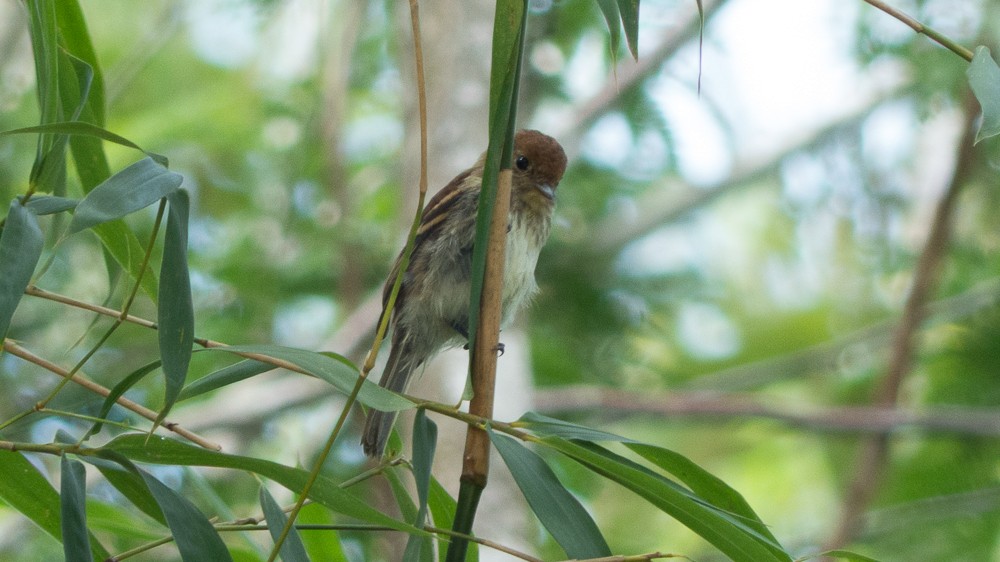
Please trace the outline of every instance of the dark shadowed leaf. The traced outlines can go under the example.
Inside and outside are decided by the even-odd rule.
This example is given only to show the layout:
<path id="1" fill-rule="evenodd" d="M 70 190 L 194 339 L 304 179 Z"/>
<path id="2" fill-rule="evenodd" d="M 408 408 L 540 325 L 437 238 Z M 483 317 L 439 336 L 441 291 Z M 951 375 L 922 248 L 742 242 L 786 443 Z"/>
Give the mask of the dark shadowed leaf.
<path id="1" fill-rule="evenodd" d="M 121 396 L 150 373 L 160 366 L 160 361 L 156 360 L 143 366 L 129 374 L 113 387 L 104 401 L 97 417 L 102 420 L 106 418 L 112 408 Z M 101 430 L 102 426 L 102 422 L 95 422 L 91 429 L 85 434 L 81 440 L 84 441 Z"/>
<path id="2" fill-rule="evenodd" d="M 43 235 L 39 227 L 37 217 L 16 199 L 11 202 L 2 232 L 0 232 L 0 340 L 6 335 L 13 315 L 28 284 L 41 255 L 43 244 Z"/>
<path id="3" fill-rule="evenodd" d="M 618 5 L 629 49 L 634 59 L 638 61 L 638 33 L 639 11 L 639 0 L 618 0 Z"/>
<path id="4" fill-rule="evenodd" d="M 187 243 L 189 200 L 186 190 L 177 190 L 167 196 L 169 204 L 160 277 L 159 304 L 157 311 L 157 333 L 165 385 L 164 405 L 157 418 L 157 423 L 163 420 L 175 402 L 186 380 L 194 339 L 194 316 L 187 256 Z"/>
<path id="5" fill-rule="evenodd" d="M 602 12 L 607 23 L 609 33 L 611 54 L 613 58 L 617 57 L 620 43 L 621 31 L 621 15 L 619 9 L 617 0 L 596 0 L 598 5 Z"/>
<path id="6" fill-rule="evenodd" d="M 531 508 L 545 527 L 564 550 L 568 557 L 581 559 L 611 556 L 611 550 L 596 524 L 578 500 L 565 488 L 542 458 L 512 438 L 489 431 L 490 439 L 503 459 Z"/>
<path id="7" fill-rule="evenodd" d="M 61 502 L 61 527 L 65 562 L 89 562 L 93 560 L 86 520 L 86 472 L 83 464 L 78 461 L 71 460 L 65 455 L 61 456 L 61 466 L 60 492 Z"/>
<path id="8" fill-rule="evenodd" d="M 182 182 L 182 176 L 167 169 L 150 158 L 144 158 L 112 176 L 89 192 L 78 205 L 66 234 L 71 234 L 127 215 L 151 205 L 160 199 L 176 191 Z"/>
<path id="9" fill-rule="evenodd" d="M 116 462 L 93 456 L 85 456 L 80 458 L 97 468 L 109 483 L 134 505 L 151 518 L 163 525 L 167 525 L 166 520 L 160 508 L 142 478 L 137 474 L 128 470 Z"/>
<path id="10" fill-rule="evenodd" d="M 265 486 L 261 485 L 259 493 L 259 502 L 268 525 L 268 529 L 273 541 L 278 540 L 287 521 L 287 516 L 268 491 Z M 306 562 L 310 560 L 298 531 L 293 527 L 285 538 L 279 551 L 279 555 L 283 562 Z"/>

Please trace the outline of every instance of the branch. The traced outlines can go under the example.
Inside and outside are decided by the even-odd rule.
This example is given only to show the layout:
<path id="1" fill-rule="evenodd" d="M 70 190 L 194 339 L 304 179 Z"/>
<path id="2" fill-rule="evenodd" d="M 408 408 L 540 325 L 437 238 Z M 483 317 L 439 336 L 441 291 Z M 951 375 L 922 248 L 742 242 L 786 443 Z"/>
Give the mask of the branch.
<path id="1" fill-rule="evenodd" d="M 38 356 L 33 354 L 9 339 L 5 339 L 3 343 L 4 350 L 24 360 L 39 366 L 83 387 L 92 392 L 106 398 L 110 395 L 110 390 L 103 386 L 79 374 L 72 374 L 67 370 Z M 214 450 L 221 450 L 221 446 L 183 428 L 175 422 L 169 421 L 164 421 L 161 426 L 204 448 Z M 152 422 L 157 421 L 158 413 L 124 397 L 118 397 L 116 403 Z"/>
<path id="2" fill-rule="evenodd" d="M 675 392 L 653 393 L 580 385 L 548 390 L 536 390 L 535 405 L 540 412 L 547 414 L 574 412 L 597 412 L 628 415 L 647 414 L 673 419 L 684 417 L 699 418 L 758 418 L 775 420 L 796 427 L 825 432 L 845 432 L 887 435 L 909 429 L 924 431 L 993 437 L 1000 436 L 1000 410 L 990 409 L 943 408 L 917 412 L 904 410 L 890 406 L 852 406 L 818 407 L 796 410 L 768 405 L 760 396 L 736 393 L 694 392 Z"/>
<path id="3" fill-rule="evenodd" d="M 973 55 L 972 51 L 956 43 L 946 36 L 930 27 L 923 24 L 917 20 L 896 8 L 888 5 L 881 0 L 864 0 L 865 2 L 897 19 L 911 28 L 918 34 L 922 34 L 963 58 L 968 62 L 972 61 Z"/>
<path id="4" fill-rule="evenodd" d="M 971 176 L 975 160 L 974 143 L 976 112 L 972 110 L 971 95 L 967 95 L 964 130 L 957 152 L 955 168 L 947 190 L 938 203 L 926 242 L 914 271 L 912 285 L 894 337 L 891 357 L 885 377 L 874 399 L 875 406 L 888 407 L 896 405 L 903 380 L 911 369 L 915 347 L 915 335 L 925 315 L 925 304 L 930 294 L 937 288 L 943 258 L 950 240 L 953 209 L 958 195 Z M 889 448 L 888 434 L 880 434 L 869 439 L 862 444 L 854 475 L 849 485 L 842 514 L 836 529 L 827 544 L 834 547 L 847 543 L 857 532 L 860 527 L 863 514 L 871 502 L 888 464 Z"/>

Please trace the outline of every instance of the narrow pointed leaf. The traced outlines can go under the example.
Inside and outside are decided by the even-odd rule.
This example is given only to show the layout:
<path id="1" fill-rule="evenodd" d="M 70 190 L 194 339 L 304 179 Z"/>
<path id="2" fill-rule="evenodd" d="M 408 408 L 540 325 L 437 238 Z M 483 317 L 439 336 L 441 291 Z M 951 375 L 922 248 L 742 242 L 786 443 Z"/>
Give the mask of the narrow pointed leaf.
<path id="1" fill-rule="evenodd" d="M 184 562 L 219 562 L 232 561 L 232 557 L 218 533 L 204 514 L 200 511 L 188 500 L 143 470 L 135 468 L 156 500 L 165 517 L 179 551 Z"/>
<path id="2" fill-rule="evenodd" d="M 167 525 L 166 520 L 159 506 L 141 477 L 125 468 L 118 463 L 94 456 L 86 456 L 81 459 L 97 468 L 108 482 L 135 506 L 151 518 L 163 525 Z"/>
<path id="3" fill-rule="evenodd" d="M 611 55 L 613 58 L 617 58 L 620 43 L 621 29 L 621 15 L 619 9 L 617 0 L 596 0 L 599 7 L 600 8 L 608 26 Z"/>
<path id="4" fill-rule="evenodd" d="M 158 281 L 157 274 L 147 265 L 143 272 L 142 267 L 145 250 L 136 236 L 127 226 L 124 221 L 119 219 L 94 226 L 93 231 L 101 241 L 105 249 L 133 280 L 140 279 L 143 291 L 155 304 L 158 294 Z"/>
<path id="5" fill-rule="evenodd" d="M 276 369 L 274 365 L 254 360 L 247 359 L 222 368 L 202 377 L 183 388 L 177 400 L 182 401 L 252 377 Z"/>
<path id="6" fill-rule="evenodd" d="M 66 455 L 62 455 L 61 462 L 60 500 L 61 506 L 61 527 L 65 562 L 89 562 L 93 560 L 86 520 L 86 472 L 82 463 L 69 459 Z"/>
<path id="7" fill-rule="evenodd" d="M 37 218 L 34 213 L 22 206 L 19 200 L 15 199 L 11 203 L 3 229 L 0 233 L 0 341 L 5 336 L 14 313 L 32 276 L 41 255 L 43 244 L 43 235 L 39 227 Z"/>
<path id="8" fill-rule="evenodd" d="M 147 157 L 122 170 L 90 191 L 78 205 L 67 234 L 71 234 L 127 215 L 151 205 L 160 199 L 176 191 L 182 183 L 182 177 Z"/>
<path id="9" fill-rule="evenodd" d="M 618 6 L 621 16 L 621 18 L 630 52 L 635 60 L 638 60 L 638 33 L 639 11 L 639 0 L 618 0 Z"/>
<path id="10" fill-rule="evenodd" d="M 983 115 L 982 121 L 977 132 L 975 142 L 1000 134 L 1000 68 L 992 57 L 988 48 L 980 45 L 976 50 L 972 61 L 967 70 L 967 76 L 971 88 L 981 106 Z"/>
<path id="11" fill-rule="evenodd" d="M 276 542 L 280 537 L 282 531 L 287 521 L 287 516 L 268 491 L 265 486 L 261 485 L 259 493 L 259 499 L 268 527 L 272 540 Z M 293 527 L 285 539 L 279 551 L 279 556 L 283 562 L 309 562 L 309 557 L 298 531 Z"/>
<path id="12" fill-rule="evenodd" d="M 307 471 L 256 458 L 211 451 L 170 439 L 154 435 L 147 440 L 147 435 L 131 434 L 118 437 L 101 449 L 121 454 L 136 462 L 191 466 L 207 466 L 248 471 L 263 476 L 280 484 L 293 492 L 297 492 L 302 489 L 309 475 Z M 319 476 L 308 497 L 334 511 L 372 524 L 386 526 L 403 532 L 421 532 L 410 525 L 396 520 L 383 514 L 341 488 L 327 477 Z"/>
<path id="13" fill-rule="evenodd" d="M 489 431 L 490 439 L 500 454 L 529 505 L 540 521 L 570 558 L 583 559 L 610 556 L 611 550 L 596 524 L 581 504 L 559 481 L 555 474 L 542 458 L 512 438 Z"/>
<path id="14" fill-rule="evenodd" d="M 160 361 L 156 360 L 143 366 L 129 374 L 113 387 L 104 401 L 101 408 L 96 417 L 102 420 L 106 418 L 117 401 L 121 396 L 150 373 L 160 366 Z M 80 441 L 86 441 L 90 437 L 100 431 L 103 425 L 102 422 L 96 422 L 88 432 L 83 437 Z"/>
<path id="15" fill-rule="evenodd" d="M 432 474 L 430 482 L 428 505 L 435 526 L 444 529 L 452 528 L 457 508 L 457 502 Z M 466 562 L 479 562 L 479 557 L 478 543 L 470 543 L 466 556 Z M 439 546 L 439 561 L 444 562 L 447 554 L 445 546 Z"/>
<path id="16" fill-rule="evenodd" d="M 132 141 L 92 123 L 81 121 L 66 121 L 21 128 L 0 132 L 0 137 L 4 136 L 22 134 L 49 133 L 89 137 L 110 142 L 140 151 L 160 165 L 167 167 L 169 160 L 164 156 L 144 149 Z"/>
<path id="17" fill-rule="evenodd" d="M 194 317 L 187 257 L 187 243 L 189 200 L 186 190 L 177 190 L 167 196 L 169 205 L 160 278 L 157 318 L 158 328 L 157 332 L 160 354 L 165 381 L 165 392 L 164 405 L 157 418 L 157 423 L 161 422 L 173 406 L 186 380 L 191 357 L 194 338 Z"/>
<path id="18" fill-rule="evenodd" d="M 225 347 L 211 348 L 205 351 L 217 351 L 260 354 L 289 362 L 316 377 L 329 383 L 345 394 L 351 394 L 360 372 L 355 365 L 342 356 L 272 345 L 239 345 Z M 415 407 L 412 402 L 367 380 L 366 379 L 358 396 L 358 401 L 370 407 L 385 411 L 397 411 Z"/>
<path id="19" fill-rule="evenodd" d="M 75 209 L 80 200 L 55 196 L 39 195 L 35 195 L 24 206 L 39 216 L 63 212 Z"/>
<path id="20" fill-rule="evenodd" d="M 523 427 L 541 436 L 553 435 L 568 439 L 577 439 L 591 441 L 601 441 L 628 442 L 632 440 L 621 436 L 550 417 L 533 412 L 527 412 L 514 424 L 518 427 Z"/>
<path id="21" fill-rule="evenodd" d="M 704 505 L 653 476 L 628 464 L 618 463 L 583 446 L 557 437 L 548 437 L 539 442 L 564 454 L 589 469 L 629 489 L 699 535 L 735 562 L 788 562 L 792 559 L 787 554 L 779 555 L 772 551 L 770 546 L 730 521 L 716 510 Z"/>
<path id="22" fill-rule="evenodd" d="M 60 496 L 46 478 L 19 452 L 0 450 L 0 472 L 3 476 L 0 480 L 0 496 L 6 504 L 23 515 L 55 539 L 61 541 Z M 105 560 L 111 555 L 92 534 L 90 540 L 92 556 L 98 560 Z"/>
<path id="23" fill-rule="evenodd" d="M 417 492 L 418 499 L 417 512 L 413 523 L 416 528 L 424 528 L 428 507 L 428 500 L 432 465 L 436 448 L 437 430 L 436 424 L 427 418 L 425 410 L 419 409 L 416 414 L 413 427 L 413 471 Z M 415 535 L 410 535 L 404 551 L 403 560 L 425 560 L 429 562 L 433 559 L 433 550 L 430 537 Z"/>

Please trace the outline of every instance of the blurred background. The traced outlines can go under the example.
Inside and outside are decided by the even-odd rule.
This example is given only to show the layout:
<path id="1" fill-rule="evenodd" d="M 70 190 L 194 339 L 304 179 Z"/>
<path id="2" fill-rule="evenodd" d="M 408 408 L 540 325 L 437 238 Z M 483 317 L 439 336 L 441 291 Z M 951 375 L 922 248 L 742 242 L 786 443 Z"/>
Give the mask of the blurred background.
<path id="1" fill-rule="evenodd" d="M 532 0 L 518 121 L 560 139 L 571 165 L 559 189 L 555 226 L 537 267 L 541 296 L 505 334 L 496 417 L 511 421 L 530 409 L 673 449 L 697 462 L 741 492 L 787 548 L 804 555 L 838 544 L 885 560 L 1000 561 L 1000 202 L 998 141 L 966 142 L 979 110 L 966 85 L 966 62 L 863 1 L 706 0 L 703 44 L 694 0 L 642 1 L 638 63 L 622 44 L 612 53 L 606 20 L 593 0 Z M 191 257 L 197 335 L 226 343 L 276 343 L 362 358 L 380 307 L 380 289 L 414 213 L 419 160 L 412 44 L 407 3 L 372 0 L 81 1 L 106 82 L 108 129 L 168 158 L 192 196 Z M 485 147 L 493 4 L 476 0 L 421 3 L 429 108 L 431 193 L 473 162 Z M 307 466 L 338 415 L 342 397 L 300 376 L 273 372 L 180 404 L 171 416 L 235 452 Z M 684 528 L 617 487 L 552 458 L 557 475 L 586 503 L 616 553 L 674 552 L 705 562 L 720 556 Z M 0 10 L 0 131 L 38 123 L 33 63 L 23 5 L 6 0 Z M 100 335 L 92 316 L 37 299 L 24 300 L 9 335 L 59 364 L 72 365 Z M 62 242 L 39 286 L 91 303 L 120 303 L 126 284 L 108 280 L 98 241 L 85 235 Z M 477 529 L 479 535 L 553 560 L 562 556 L 497 464 Z M 969 48 L 997 44 L 1000 1 L 894 0 L 892 4 Z M 208 513 L 256 514 L 256 482 L 250 475 L 165 468 L 156 474 L 181 488 L 196 490 Z M 109 386 L 156 356 L 156 334 L 127 325 L 86 365 L 87 374 Z M 90 521 L 100 535 L 122 550 L 163 532 L 144 516 L 122 523 L 113 488 L 93 483 Z M 52 376 L 7 354 L 0 358 L 0 417 L 6 419 L 31 405 L 55 384 Z M 42 560 L 62 548 L 12 511 L 0 509 L 0 559 Z M 0 200 L 23 193 L 34 154 L 33 137 L 0 139 Z M 432 363 L 414 393 L 454 403 L 464 382 L 465 355 L 457 350 Z M 331 549 L 350 560 L 392 559 L 395 536 L 347 532 Z M 465 428 L 438 418 L 442 433 L 435 474 L 454 491 Z M 38 415 L 8 429 L 5 438 L 48 442 L 59 428 L 79 433 L 83 422 Z M 363 469 L 356 416 L 329 465 L 331 475 L 346 479 Z M 58 398 L 65 409 L 98 409 L 101 400 L 70 388 Z M 128 394 L 138 402 L 159 404 L 162 383 L 156 378 Z M 190 381 L 224 364 L 218 354 L 195 354 Z M 135 151 L 107 145 L 114 171 L 137 159 Z M 152 211 L 130 220 L 142 239 L 152 225 Z M 135 559 L 173 560 L 177 552 L 166 546 Z M 382 481 L 358 492 L 388 503 Z M 251 538 L 233 547 L 256 561 Z M 155 317 L 148 299 L 133 309 L 140 316 Z M 483 560 L 512 559 L 483 550 Z"/>

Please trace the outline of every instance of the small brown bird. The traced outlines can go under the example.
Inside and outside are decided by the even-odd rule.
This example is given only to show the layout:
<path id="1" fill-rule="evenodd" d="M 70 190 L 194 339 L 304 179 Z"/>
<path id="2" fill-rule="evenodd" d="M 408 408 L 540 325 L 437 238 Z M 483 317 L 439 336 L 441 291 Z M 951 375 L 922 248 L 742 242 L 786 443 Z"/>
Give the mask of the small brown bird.
<path id="1" fill-rule="evenodd" d="M 413 372 L 443 348 L 464 344 L 468 338 L 471 265 L 479 196 L 481 191 L 485 158 L 485 153 L 474 166 L 461 173 L 433 197 L 424 209 L 410 260 L 392 314 L 391 352 L 379 385 L 403 393 Z M 538 289 L 533 275 L 540 250 L 548 238 L 555 201 L 555 192 L 567 165 L 567 158 L 560 144 L 553 138 L 534 130 L 521 130 L 515 135 L 512 168 L 513 175 L 502 296 L 502 323 L 507 324 Z M 366 454 L 377 459 L 382 453 L 397 414 L 371 409 L 368 414 L 361 441 Z M 397 259 L 383 289 L 383 303 L 385 307 L 400 266 L 402 253 Z"/>

